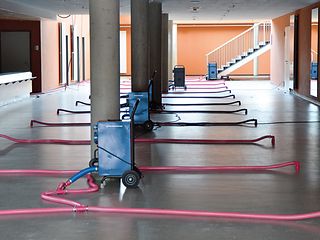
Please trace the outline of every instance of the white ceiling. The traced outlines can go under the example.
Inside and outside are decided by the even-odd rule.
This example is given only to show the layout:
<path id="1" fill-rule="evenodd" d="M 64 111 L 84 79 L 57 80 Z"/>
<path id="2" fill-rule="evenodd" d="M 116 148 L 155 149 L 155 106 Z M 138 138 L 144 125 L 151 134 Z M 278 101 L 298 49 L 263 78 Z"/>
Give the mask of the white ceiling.
<path id="1" fill-rule="evenodd" d="M 295 10 L 312 4 L 318 2 L 318 0 L 160 0 L 163 4 L 163 11 L 169 13 L 169 18 L 179 22 L 243 22 L 270 19 L 289 13 Z M 89 0 L 0 0 L 0 9 L 21 14 L 47 18 L 53 18 L 58 14 L 88 14 Z M 130 10 L 130 0 L 120 0 L 121 10 L 121 14 L 129 14 Z"/>

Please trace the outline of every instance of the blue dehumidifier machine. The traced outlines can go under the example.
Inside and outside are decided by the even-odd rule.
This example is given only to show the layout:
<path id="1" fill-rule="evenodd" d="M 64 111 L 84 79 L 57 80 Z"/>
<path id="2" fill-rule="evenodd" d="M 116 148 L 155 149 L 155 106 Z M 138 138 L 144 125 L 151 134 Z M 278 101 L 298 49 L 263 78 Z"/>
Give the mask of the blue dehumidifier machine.
<path id="1" fill-rule="evenodd" d="M 208 63 L 208 73 L 207 80 L 217 80 L 217 63 L 215 62 L 211 62 L 213 63 Z"/>
<path id="2" fill-rule="evenodd" d="M 131 113 L 131 119 L 127 120 L 111 121 L 100 121 L 96 124 L 94 132 L 94 140 L 97 145 L 98 156 L 90 161 L 90 166 L 98 164 L 98 172 L 99 176 L 107 178 L 121 178 L 124 185 L 129 188 L 134 188 L 138 186 L 141 177 L 141 173 L 138 168 L 135 167 L 134 156 L 134 150 L 133 127 L 134 115 L 139 103 L 137 99 Z"/>

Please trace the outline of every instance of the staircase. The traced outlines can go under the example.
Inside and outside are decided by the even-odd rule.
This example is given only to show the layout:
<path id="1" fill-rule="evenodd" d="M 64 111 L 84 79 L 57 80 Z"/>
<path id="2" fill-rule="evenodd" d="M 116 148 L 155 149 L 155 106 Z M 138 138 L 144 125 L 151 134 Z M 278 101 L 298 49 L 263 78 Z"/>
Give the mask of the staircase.
<path id="1" fill-rule="evenodd" d="M 262 22 L 253 25 L 253 26 L 225 43 L 212 51 L 206 54 L 207 60 L 207 64 L 217 62 L 217 68 L 218 78 L 225 76 L 229 74 L 235 70 L 246 64 L 255 58 L 266 52 L 270 50 L 271 30 L 271 22 Z"/>

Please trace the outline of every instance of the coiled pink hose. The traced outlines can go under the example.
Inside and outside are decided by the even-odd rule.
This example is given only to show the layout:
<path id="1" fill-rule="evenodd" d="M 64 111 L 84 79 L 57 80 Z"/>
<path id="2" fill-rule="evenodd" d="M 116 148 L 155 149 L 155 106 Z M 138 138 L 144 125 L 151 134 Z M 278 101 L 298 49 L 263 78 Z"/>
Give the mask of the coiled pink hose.
<path id="1" fill-rule="evenodd" d="M 186 210 L 173 210 L 167 209 L 145 208 L 117 208 L 95 207 L 86 207 L 88 212 L 112 213 L 125 214 L 135 214 L 152 215 L 156 215 L 186 217 L 199 217 L 222 218 L 227 218 L 246 219 L 269 220 L 279 220 L 283 221 L 296 220 L 304 220 L 314 218 L 320 218 L 320 211 L 302 214 L 250 214 L 234 212 L 210 212 L 206 211 Z"/>
<path id="2" fill-rule="evenodd" d="M 139 166 L 138 169 L 143 172 L 161 172 L 165 171 L 170 172 L 203 172 L 224 171 L 258 171 L 271 170 L 288 167 L 293 165 L 296 173 L 299 173 L 301 167 L 299 161 L 291 161 L 277 164 L 261 166 Z M 15 174 L 38 175 L 55 176 L 60 175 L 69 175 L 77 173 L 80 170 L 57 170 L 35 169 L 11 169 L 9 170 L 0 170 L 0 175 L 9 174 Z"/>
<path id="3" fill-rule="evenodd" d="M 119 214 L 149 215 L 151 215 L 182 217 L 195 217 L 218 218 L 248 219 L 263 220 L 271 220 L 290 221 L 305 220 L 320 217 L 320 211 L 298 214 L 256 214 L 250 213 L 228 212 L 211 212 L 207 211 L 185 210 L 160 209 L 154 208 L 116 208 L 93 206 L 86 206 L 76 201 L 65 199 L 59 196 L 65 195 L 68 193 L 73 194 L 92 193 L 98 191 L 97 185 L 93 183 L 93 179 L 89 174 L 87 177 L 89 186 L 87 189 L 69 190 L 60 190 L 42 193 L 41 196 L 43 200 L 70 206 L 73 208 L 45 208 L 27 209 L 5 210 L 0 210 L 0 216 L 9 215 L 38 214 L 66 213 L 67 212 L 91 212 Z"/>
<path id="4" fill-rule="evenodd" d="M 272 146 L 275 146 L 275 137 L 271 135 L 266 135 L 259 138 L 248 140 L 227 139 L 223 140 L 211 139 L 160 139 L 162 138 L 157 139 L 141 138 L 133 139 L 137 143 L 164 143 L 187 144 L 249 144 L 256 143 L 265 139 L 271 139 Z M 90 140 L 72 140 L 50 139 L 20 139 L 14 138 L 0 133 L 0 137 L 16 143 L 31 144 L 54 144 L 77 145 L 90 145 Z"/>
<path id="5" fill-rule="evenodd" d="M 297 161 L 289 161 L 291 162 L 286 162 L 277 164 L 262 166 L 154 166 L 156 167 L 150 166 L 142 166 L 137 168 L 141 171 L 144 172 L 150 171 L 153 172 L 159 171 L 159 172 L 163 171 L 182 172 L 194 172 L 201 171 L 199 172 L 210 171 L 259 171 L 277 169 L 286 167 L 290 166 L 294 166 L 296 171 L 294 172 L 299 173 L 301 167 L 299 162 Z"/>

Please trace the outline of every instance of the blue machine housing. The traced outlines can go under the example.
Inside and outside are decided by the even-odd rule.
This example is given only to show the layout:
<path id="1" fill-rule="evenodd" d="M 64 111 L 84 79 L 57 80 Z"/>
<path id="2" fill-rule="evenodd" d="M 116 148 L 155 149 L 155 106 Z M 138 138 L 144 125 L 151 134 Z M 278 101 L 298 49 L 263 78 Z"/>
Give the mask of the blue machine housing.
<path id="1" fill-rule="evenodd" d="M 315 80 L 318 79 L 318 63 L 316 62 L 312 62 L 311 65 L 311 79 Z"/>
<path id="2" fill-rule="evenodd" d="M 216 80 L 217 78 L 217 63 L 215 62 L 213 63 L 208 63 L 208 80 Z"/>
<path id="3" fill-rule="evenodd" d="M 137 124 L 143 124 L 148 121 L 150 120 L 149 107 L 149 92 L 130 92 L 129 95 L 128 102 L 130 115 L 131 115 L 136 101 L 139 100 L 140 100 L 139 104 L 135 112 L 134 117 L 134 123 Z"/>
<path id="4" fill-rule="evenodd" d="M 149 80 L 148 89 L 149 95 L 148 93 L 149 100 L 149 104 L 151 104 L 153 99 L 152 100 L 153 92 L 153 80 Z"/>
<path id="5" fill-rule="evenodd" d="M 129 170 L 132 170 L 134 166 L 134 160 L 133 139 L 131 135 L 131 120 L 127 121 L 122 121 L 98 122 L 95 129 L 95 141 L 98 146 L 98 155 L 99 167 L 98 171 L 100 176 L 115 177 L 122 177 L 123 173 Z"/>

